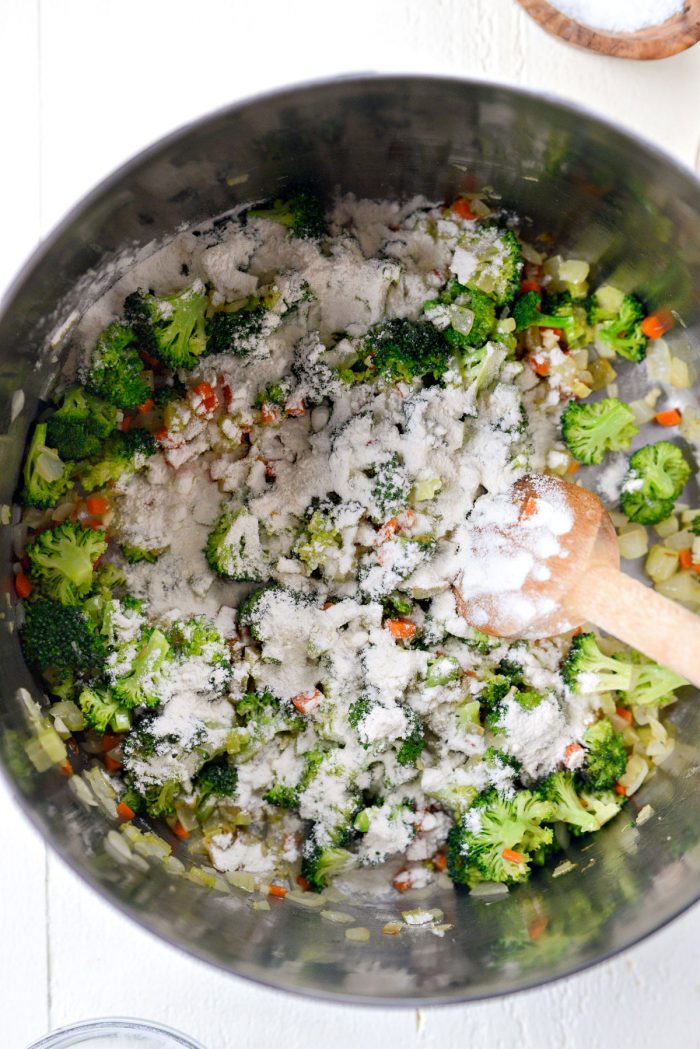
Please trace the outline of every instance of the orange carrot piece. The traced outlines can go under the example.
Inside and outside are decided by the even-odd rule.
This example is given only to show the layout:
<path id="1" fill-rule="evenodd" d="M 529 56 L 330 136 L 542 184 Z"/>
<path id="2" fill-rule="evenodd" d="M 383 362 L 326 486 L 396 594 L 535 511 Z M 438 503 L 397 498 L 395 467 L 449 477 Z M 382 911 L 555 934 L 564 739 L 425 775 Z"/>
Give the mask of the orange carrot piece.
<path id="1" fill-rule="evenodd" d="M 109 502 L 105 497 L 98 495 L 89 495 L 86 500 L 85 504 L 89 514 L 99 516 L 108 513 L 111 507 Z"/>
<path id="2" fill-rule="evenodd" d="M 631 725 L 633 720 L 632 712 L 627 709 L 623 707 L 618 705 L 616 708 L 616 713 L 618 717 L 629 725 Z"/>
<path id="3" fill-rule="evenodd" d="M 447 858 L 444 853 L 438 852 L 432 858 L 432 863 L 435 869 L 441 872 L 447 868 Z"/>
<path id="4" fill-rule="evenodd" d="M 520 511 L 520 520 L 527 520 L 536 514 L 538 509 L 538 503 L 536 497 L 528 497 L 523 504 Z"/>
<path id="5" fill-rule="evenodd" d="M 31 581 L 24 572 L 19 572 L 14 579 L 15 590 L 18 598 L 23 599 L 27 598 L 32 593 L 33 585 Z"/>
<path id="6" fill-rule="evenodd" d="M 412 877 L 408 871 L 402 869 L 392 880 L 392 887 L 402 893 L 408 891 L 411 887 L 413 883 Z"/>
<path id="7" fill-rule="evenodd" d="M 622 796 L 627 796 L 627 790 L 622 784 L 618 782 L 614 787 L 614 791 L 617 795 Z"/>
<path id="8" fill-rule="evenodd" d="M 689 569 L 693 567 L 692 552 L 690 548 L 686 548 L 679 551 L 679 564 L 682 569 Z"/>
<path id="9" fill-rule="evenodd" d="M 128 432 L 136 419 L 136 415 L 124 415 L 120 424 L 119 425 L 119 429 L 123 432 Z"/>
<path id="10" fill-rule="evenodd" d="M 460 217 L 466 219 L 474 219 L 478 217 L 472 210 L 470 202 L 464 198 L 460 198 L 452 204 L 452 210 Z"/>
<path id="11" fill-rule="evenodd" d="M 117 805 L 117 813 L 120 819 L 127 821 L 131 820 L 135 817 L 135 813 L 125 802 L 119 802 Z"/>
<path id="12" fill-rule="evenodd" d="M 313 690 L 313 692 L 304 692 L 292 697 L 292 703 L 297 710 L 302 714 L 306 714 L 312 707 L 316 705 L 322 694 L 319 690 Z"/>
<path id="13" fill-rule="evenodd" d="M 172 829 L 174 834 L 180 839 L 183 840 L 187 839 L 189 837 L 189 833 L 179 820 L 174 824 Z"/>
<path id="14" fill-rule="evenodd" d="M 399 639 L 410 639 L 414 637 L 417 629 L 414 623 L 407 619 L 388 619 L 385 624 L 394 638 Z"/>
<path id="15" fill-rule="evenodd" d="M 108 753 L 104 754 L 104 760 L 105 766 L 108 772 L 116 772 L 122 769 L 122 762 L 118 760 Z"/>
<path id="16" fill-rule="evenodd" d="M 73 776 L 73 769 L 70 761 L 66 760 L 60 767 L 60 771 L 67 776 Z"/>
<path id="17" fill-rule="evenodd" d="M 310 891 L 310 885 L 308 881 L 302 875 L 298 875 L 296 879 L 297 883 L 303 892 L 307 892 Z"/>
<path id="18" fill-rule="evenodd" d="M 283 899 L 287 895 L 288 889 L 284 886 L 275 884 L 271 884 L 268 890 L 268 894 L 273 897 Z"/>
<path id="19" fill-rule="evenodd" d="M 154 433 L 154 436 L 157 441 L 161 442 L 165 441 L 168 437 L 168 432 L 167 428 L 163 427 Z"/>
<path id="20" fill-rule="evenodd" d="M 525 279 L 520 282 L 520 292 L 523 294 L 533 291 L 540 294 L 542 290 L 541 284 L 535 280 L 529 279 Z"/>
<path id="21" fill-rule="evenodd" d="M 509 848 L 504 848 L 502 851 L 502 856 L 506 861 L 518 864 L 523 863 L 523 855 L 517 851 Z"/>
<path id="22" fill-rule="evenodd" d="M 111 751 L 122 742 L 123 736 L 118 734 L 110 733 L 106 733 L 102 736 L 101 743 L 101 748 L 103 753 Z"/>
<path id="23" fill-rule="evenodd" d="M 680 424 L 682 417 L 680 412 L 676 408 L 664 410 L 658 413 L 654 416 L 654 419 L 657 424 L 666 427 L 674 427 Z"/>
<path id="24" fill-rule="evenodd" d="M 580 463 L 576 462 L 571 462 L 567 469 L 567 473 L 572 474 L 578 471 L 580 467 Z"/>
<path id="25" fill-rule="evenodd" d="M 137 406 L 136 411 L 142 414 L 146 414 L 152 411 L 154 407 L 154 402 L 153 398 L 149 397 L 143 402 Z"/>
<path id="26" fill-rule="evenodd" d="M 661 309 L 650 313 L 642 322 L 640 326 L 643 333 L 648 339 L 653 340 L 660 338 L 674 326 L 674 319 L 673 315 L 669 310 Z"/>
<path id="27" fill-rule="evenodd" d="M 583 749 L 581 745 L 577 743 L 573 742 L 566 747 L 564 751 L 564 758 L 567 759 L 572 756 L 578 753 Z"/>
<path id="28" fill-rule="evenodd" d="M 538 941 L 544 933 L 548 925 L 548 918 L 544 914 L 533 919 L 528 926 L 528 935 L 530 940 L 534 942 Z"/>
<path id="29" fill-rule="evenodd" d="M 261 421 L 263 425 L 269 425 L 278 422 L 280 418 L 280 412 L 277 406 L 270 402 L 265 401 L 261 407 Z"/>

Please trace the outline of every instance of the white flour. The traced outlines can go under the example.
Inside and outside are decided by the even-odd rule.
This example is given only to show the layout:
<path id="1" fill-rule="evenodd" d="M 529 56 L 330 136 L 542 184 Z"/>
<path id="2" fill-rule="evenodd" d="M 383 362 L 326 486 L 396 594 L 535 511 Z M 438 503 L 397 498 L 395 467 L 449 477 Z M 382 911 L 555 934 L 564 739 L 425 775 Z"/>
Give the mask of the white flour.
<path id="1" fill-rule="evenodd" d="M 551 0 L 553 6 L 580 23 L 596 28 L 613 32 L 633 32 L 647 27 L 659 25 L 680 12 L 685 5 L 685 0 Z"/>

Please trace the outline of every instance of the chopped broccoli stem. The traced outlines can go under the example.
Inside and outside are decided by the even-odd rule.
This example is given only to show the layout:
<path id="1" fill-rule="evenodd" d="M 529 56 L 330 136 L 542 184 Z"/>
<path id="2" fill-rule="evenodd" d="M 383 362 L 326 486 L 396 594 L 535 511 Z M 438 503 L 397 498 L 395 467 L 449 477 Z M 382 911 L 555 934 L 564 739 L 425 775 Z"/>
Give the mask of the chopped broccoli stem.
<path id="1" fill-rule="evenodd" d="M 306 189 L 293 194 L 288 199 L 276 199 L 270 207 L 250 209 L 247 213 L 248 217 L 261 218 L 276 222 L 288 228 L 295 237 L 318 239 L 324 236 L 326 232 L 325 211 L 322 203 L 319 198 Z"/>
<path id="2" fill-rule="evenodd" d="M 176 295 L 159 297 L 139 290 L 128 296 L 124 305 L 126 319 L 134 330 L 144 349 L 173 369 L 193 369 L 208 347 L 205 327 L 205 312 L 208 302 L 202 283 L 197 283 Z"/>
<path id="3" fill-rule="evenodd" d="M 39 592 L 44 596 L 57 600 L 66 605 L 77 605 L 89 593 L 93 586 L 95 561 L 104 553 L 107 543 L 104 532 L 85 527 L 78 523 L 67 521 L 41 532 L 27 547 L 26 552 L 30 562 L 29 576 Z"/>
<path id="4" fill-rule="evenodd" d="M 562 330 L 567 343 L 575 341 L 578 331 L 578 322 L 572 311 L 568 313 L 546 314 L 542 312 L 542 297 L 537 291 L 529 291 L 519 297 L 513 308 L 513 316 L 516 322 L 516 329 L 520 332 L 532 327 L 544 327 Z"/>
<path id="5" fill-rule="evenodd" d="M 626 691 L 631 685 L 633 678 L 633 667 L 605 655 L 599 649 L 596 636 L 592 633 L 581 633 L 573 638 L 568 656 L 562 666 L 562 677 L 567 686 L 574 692 L 586 693 L 613 690 Z"/>
<path id="6" fill-rule="evenodd" d="M 116 731 L 118 726 L 124 724 L 123 715 L 126 713 L 119 702 L 108 689 L 91 688 L 82 690 L 79 697 L 79 704 L 87 726 L 103 734 L 110 728 Z"/>
<path id="7" fill-rule="evenodd" d="M 587 465 L 599 464 L 608 451 L 618 451 L 628 448 L 632 439 L 638 432 L 633 413 L 629 406 L 615 398 L 606 398 L 595 403 L 582 403 L 570 400 L 561 417 L 561 425 L 563 438 L 575 459 Z"/>
<path id="8" fill-rule="evenodd" d="M 126 561 L 130 564 L 147 563 L 151 564 L 155 563 L 164 550 L 160 549 L 150 550 L 130 544 L 121 544 L 120 547 L 121 552 Z"/>
<path id="9" fill-rule="evenodd" d="M 689 684 L 687 680 L 673 671 L 649 659 L 636 651 L 622 651 L 616 653 L 614 658 L 624 663 L 632 664 L 634 668 L 632 685 L 624 693 L 624 702 L 631 707 L 639 705 L 646 706 L 669 702 L 674 698 L 674 691 Z"/>
<path id="10" fill-rule="evenodd" d="M 586 749 L 586 763 L 581 773 L 581 777 L 588 789 L 594 792 L 606 791 L 613 788 L 625 771 L 627 762 L 627 755 L 622 733 L 616 732 L 608 718 L 603 718 L 589 727 L 584 735 L 584 742 Z"/>
<path id="11" fill-rule="evenodd" d="M 74 485 L 71 478 L 72 464 L 63 461 L 55 448 L 47 447 L 47 424 L 37 424 L 26 454 L 23 470 L 23 488 L 21 494 L 21 500 L 24 505 L 39 508 L 48 508 L 56 505 L 64 494 Z"/>
<path id="12" fill-rule="evenodd" d="M 47 441 L 58 450 L 60 456 L 65 460 L 79 460 L 95 455 L 99 450 L 105 438 L 115 429 L 117 422 L 117 409 L 112 405 L 85 391 L 78 385 L 67 390 L 63 396 L 61 406 L 47 421 Z"/>
<path id="13" fill-rule="evenodd" d="M 672 512 L 676 501 L 690 477 L 691 469 L 680 449 L 669 441 L 660 441 L 640 448 L 630 457 L 628 470 L 622 484 L 621 504 L 623 511 L 631 521 L 643 524 L 656 524 L 668 517 Z"/>
<path id="14" fill-rule="evenodd" d="M 135 346 L 135 334 L 131 329 L 119 323 L 112 323 L 99 336 L 91 357 L 84 381 L 88 390 L 117 408 L 132 409 L 145 402 L 150 395 L 150 386 L 144 375 L 144 365 Z"/>
<path id="15" fill-rule="evenodd" d="M 584 806 L 578 793 L 573 773 L 564 771 L 553 773 L 537 785 L 536 794 L 552 805 L 551 820 L 564 822 L 577 834 L 592 832 L 600 828 L 600 824 L 594 815 Z"/>
<path id="16" fill-rule="evenodd" d="M 353 858 L 351 853 L 343 848 L 335 846 L 320 847 L 310 838 L 305 844 L 302 854 L 302 860 L 301 873 L 312 890 L 319 892 L 326 888 L 330 879 L 344 870 L 351 864 Z"/>

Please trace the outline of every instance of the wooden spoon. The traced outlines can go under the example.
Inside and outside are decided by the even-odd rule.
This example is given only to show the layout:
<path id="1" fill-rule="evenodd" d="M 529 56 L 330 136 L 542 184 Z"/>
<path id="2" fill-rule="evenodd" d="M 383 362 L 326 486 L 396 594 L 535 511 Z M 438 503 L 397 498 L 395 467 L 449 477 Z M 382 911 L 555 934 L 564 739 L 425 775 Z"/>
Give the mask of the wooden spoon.
<path id="1" fill-rule="evenodd" d="M 686 0 L 683 9 L 671 18 L 660 24 L 631 32 L 617 32 L 600 30 L 580 23 L 567 16 L 546 0 L 517 0 L 527 13 L 545 30 L 571 44 L 618 58 L 642 60 L 656 60 L 676 54 L 692 46 L 700 40 L 700 0 Z M 635 0 L 627 0 L 631 5 Z"/>
<path id="2" fill-rule="evenodd" d="M 519 480 L 510 491 L 517 511 L 517 523 L 507 527 L 492 526 L 483 532 L 490 549 L 494 549 L 494 533 L 516 551 L 532 548 L 532 523 L 528 519 L 540 500 L 551 501 L 571 514 L 573 527 L 556 537 L 557 553 L 535 563 L 516 596 L 529 600 L 533 613 L 526 623 L 504 593 L 472 592 L 466 570 L 454 588 L 458 611 L 468 622 L 483 632 L 502 637 L 541 638 L 571 630 L 590 622 L 678 673 L 700 688 L 700 618 L 621 571 L 616 533 L 610 517 L 596 495 L 585 488 L 551 477 L 532 475 Z"/>

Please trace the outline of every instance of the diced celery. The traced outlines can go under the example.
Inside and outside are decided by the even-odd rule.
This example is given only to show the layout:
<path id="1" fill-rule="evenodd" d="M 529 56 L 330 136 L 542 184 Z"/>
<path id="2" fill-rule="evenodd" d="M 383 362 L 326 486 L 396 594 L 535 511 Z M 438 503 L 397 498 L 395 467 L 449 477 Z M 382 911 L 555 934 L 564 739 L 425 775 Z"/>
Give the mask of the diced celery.
<path id="1" fill-rule="evenodd" d="M 442 481 L 439 477 L 426 480 L 417 481 L 413 489 L 413 501 L 417 503 L 430 500 L 434 498 L 442 488 Z"/>

